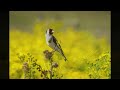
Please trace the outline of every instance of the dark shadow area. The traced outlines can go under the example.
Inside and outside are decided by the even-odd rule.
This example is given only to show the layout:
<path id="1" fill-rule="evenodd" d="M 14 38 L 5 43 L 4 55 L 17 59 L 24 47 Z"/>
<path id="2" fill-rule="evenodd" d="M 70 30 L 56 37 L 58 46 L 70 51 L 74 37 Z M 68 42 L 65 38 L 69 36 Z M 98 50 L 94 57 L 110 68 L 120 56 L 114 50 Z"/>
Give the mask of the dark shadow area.
<path id="1" fill-rule="evenodd" d="M 112 68 L 112 79 L 116 79 L 119 78 L 120 80 L 120 51 L 119 53 L 120 49 L 120 44 L 119 40 L 120 32 L 120 22 L 119 24 L 120 20 L 120 12 L 116 12 L 112 11 L 112 34 L 111 32 L 112 38 L 111 37 L 112 42 L 112 46 L 111 44 L 112 48 L 111 46 L 112 52 L 112 64 L 111 62 Z"/>
<path id="2" fill-rule="evenodd" d="M 0 79 L 8 79 L 9 77 L 9 12 L 8 11 L 4 12 L 6 11 L 2 12 L 4 11 L 0 12 Z"/>

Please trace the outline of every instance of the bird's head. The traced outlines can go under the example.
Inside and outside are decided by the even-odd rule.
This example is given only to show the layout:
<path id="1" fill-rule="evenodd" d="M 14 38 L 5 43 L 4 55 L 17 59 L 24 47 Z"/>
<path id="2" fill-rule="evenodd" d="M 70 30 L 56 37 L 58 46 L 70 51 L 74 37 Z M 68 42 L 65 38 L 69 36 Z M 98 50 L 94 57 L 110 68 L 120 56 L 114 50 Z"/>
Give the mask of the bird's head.
<path id="1" fill-rule="evenodd" d="M 53 29 L 48 29 L 46 32 L 46 34 L 52 35 L 54 33 Z"/>

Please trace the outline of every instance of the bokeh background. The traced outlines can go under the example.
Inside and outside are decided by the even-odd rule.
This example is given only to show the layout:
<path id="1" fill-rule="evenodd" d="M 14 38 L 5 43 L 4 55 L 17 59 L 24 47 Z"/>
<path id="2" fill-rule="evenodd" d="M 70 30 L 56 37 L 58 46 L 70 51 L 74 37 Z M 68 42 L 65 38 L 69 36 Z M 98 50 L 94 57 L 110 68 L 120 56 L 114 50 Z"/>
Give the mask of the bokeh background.
<path id="1" fill-rule="evenodd" d="M 19 56 L 17 55 L 27 55 L 27 53 L 29 53 L 34 56 L 37 60 L 37 63 L 41 65 L 44 69 L 49 69 L 50 67 L 48 62 L 45 58 L 43 52 L 45 50 L 47 50 L 51 51 L 52 49 L 48 46 L 47 45 L 45 39 L 45 32 L 48 28 L 52 28 L 55 32 L 54 31 L 54 35 L 58 40 L 58 41 L 61 45 L 64 52 L 69 62 L 65 62 L 60 54 L 56 52 L 54 53 L 53 60 L 57 62 L 60 66 L 56 69 L 58 74 L 62 74 L 64 76 L 60 79 L 110 79 L 111 77 L 111 35 L 111 12 L 109 11 L 10 11 L 9 15 L 10 19 L 9 22 L 11 23 L 9 24 L 10 30 L 10 38 L 9 42 L 10 46 L 10 64 L 9 62 L 10 70 L 9 74 L 10 78 L 15 79 L 23 79 L 24 77 L 24 73 L 22 67 L 23 63 L 19 60 Z M 36 79 L 41 79 L 41 78 L 38 72 L 36 75 Z"/>

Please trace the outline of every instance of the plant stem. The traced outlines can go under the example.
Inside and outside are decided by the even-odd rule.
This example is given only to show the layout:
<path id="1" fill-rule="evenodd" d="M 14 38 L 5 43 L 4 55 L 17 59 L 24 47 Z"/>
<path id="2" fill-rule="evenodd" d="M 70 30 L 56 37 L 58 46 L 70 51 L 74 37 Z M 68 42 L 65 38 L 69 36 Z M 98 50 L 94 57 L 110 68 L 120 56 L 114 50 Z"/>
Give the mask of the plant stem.
<path id="1" fill-rule="evenodd" d="M 24 73 L 24 79 L 26 79 L 26 73 Z"/>
<path id="2" fill-rule="evenodd" d="M 50 79 L 52 79 L 52 68 L 53 70 L 52 63 L 52 59 L 50 59 L 50 65 L 51 63 L 50 72 Z"/>

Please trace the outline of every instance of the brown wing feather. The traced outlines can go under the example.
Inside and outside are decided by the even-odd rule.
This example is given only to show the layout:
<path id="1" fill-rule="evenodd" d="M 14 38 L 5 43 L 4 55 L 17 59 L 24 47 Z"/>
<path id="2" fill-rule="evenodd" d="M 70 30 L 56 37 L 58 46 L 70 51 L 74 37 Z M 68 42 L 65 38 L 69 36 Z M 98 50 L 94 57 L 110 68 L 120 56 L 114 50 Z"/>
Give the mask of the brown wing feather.
<path id="1" fill-rule="evenodd" d="M 63 51 L 60 44 L 59 44 L 57 40 L 53 35 L 53 41 L 57 46 L 58 47 L 59 47 L 62 52 L 63 56 L 64 55 Z"/>
<path id="2" fill-rule="evenodd" d="M 62 49 L 56 38 L 53 36 L 53 41 L 57 46 L 58 47 L 62 50 Z"/>
<path id="3" fill-rule="evenodd" d="M 60 44 L 59 44 L 57 40 L 53 35 L 53 41 L 56 45 L 61 51 L 61 52 L 65 59 L 65 62 L 67 60 L 64 54 Z"/>
<path id="4" fill-rule="evenodd" d="M 57 42 L 58 42 L 56 38 L 53 36 L 53 41 L 57 46 Z"/>

